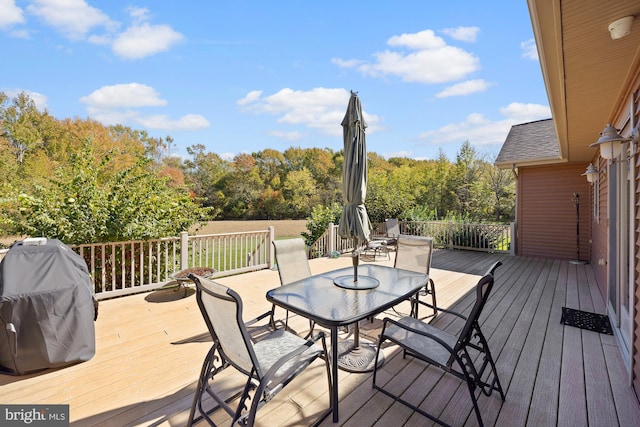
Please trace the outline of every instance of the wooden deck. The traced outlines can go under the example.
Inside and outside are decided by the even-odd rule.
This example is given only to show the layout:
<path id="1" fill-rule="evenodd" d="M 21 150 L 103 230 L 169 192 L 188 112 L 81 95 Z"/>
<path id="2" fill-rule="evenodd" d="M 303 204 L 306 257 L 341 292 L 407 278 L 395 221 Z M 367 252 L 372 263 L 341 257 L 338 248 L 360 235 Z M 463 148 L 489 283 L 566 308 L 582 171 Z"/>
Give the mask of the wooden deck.
<path id="1" fill-rule="evenodd" d="M 464 313 L 472 303 L 468 291 L 491 263 L 500 260 L 505 264 L 496 272 L 496 284 L 481 320 L 506 393 L 506 400 L 503 404 L 497 395 L 479 398 L 485 425 L 514 426 L 637 426 L 640 419 L 640 408 L 626 375 L 614 337 L 560 325 L 562 306 L 604 313 L 604 305 L 589 265 L 574 265 L 569 262 L 458 251 L 437 251 L 434 255 L 432 274 L 438 293 L 438 303 Z M 20 377 L 0 375 L 0 404 L 69 404 L 72 425 L 127 426 L 185 426 L 203 358 L 211 343 L 191 289 L 188 296 L 167 290 L 102 301 L 96 326 L 97 352 L 92 360 L 74 366 Z M 388 359 L 379 374 L 387 386 L 453 425 L 477 425 L 466 389 L 454 378 L 411 358 L 403 359 L 393 345 L 383 348 Z M 339 371 L 340 426 L 429 426 L 428 420 L 371 388 L 371 373 L 358 374 Z M 258 413 L 259 426 L 310 425 L 328 406 L 328 392 L 321 362 L 317 362 Z M 277 271 L 264 270 L 218 280 L 237 290 L 244 299 L 246 319 L 251 318 L 267 310 L 266 291 L 279 285 Z M 311 270 L 316 273 L 349 265 L 350 258 L 311 260 Z M 361 333 L 375 339 L 384 316 L 396 316 L 391 310 L 370 322 L 361 322 Z M 238 375 L 228 368 L 216 381 L 225 388 L 237 383 Z M 437 319 L 435 324 L 456 332 L 461 326 L 446 315 Z M 309 322 L 294 315 L 289 325 L 303 333 Z M 227 414 L 219 413 L 218 418 L 223 425 L 229 425 Z M 400 305 L 397 312 L 408 313 L 408 306 Z M 390 265 L 392 261 L 378 259 L 377 263 Z M 322 426 L 334 426 L 329 417 Z"/>

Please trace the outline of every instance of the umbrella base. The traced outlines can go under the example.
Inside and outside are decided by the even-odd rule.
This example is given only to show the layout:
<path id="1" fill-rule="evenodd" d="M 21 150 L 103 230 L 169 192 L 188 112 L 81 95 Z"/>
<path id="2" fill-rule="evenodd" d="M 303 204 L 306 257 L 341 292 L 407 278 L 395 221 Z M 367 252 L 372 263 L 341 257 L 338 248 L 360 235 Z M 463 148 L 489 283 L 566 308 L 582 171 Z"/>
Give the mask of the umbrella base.
<path id="1" fill-rule="evenodd" d="M 377 347 L 375 344 L 365 341 L 360 338 L 358 347 L 354 347 L 354 340 L 345 340 L 338 343 L 338 364 L 339 368 L 349 372 L 361 373 L 373 371 L 376 364 Z M 378 368 L 384 363 L 384 353 L 381 352 L 377 364 Z"/>
<path id="2" fill-rule="evenodd" d="M 346 289 L 361 290 L 373 289 L 379 286 L 379 281 L 373 277 L 367 276 L 359 276 L 356 282 L 353 275 L 348 275 L 346 276 L 340 276 L 334 279 L 334 283 L 335 285 Z"/>

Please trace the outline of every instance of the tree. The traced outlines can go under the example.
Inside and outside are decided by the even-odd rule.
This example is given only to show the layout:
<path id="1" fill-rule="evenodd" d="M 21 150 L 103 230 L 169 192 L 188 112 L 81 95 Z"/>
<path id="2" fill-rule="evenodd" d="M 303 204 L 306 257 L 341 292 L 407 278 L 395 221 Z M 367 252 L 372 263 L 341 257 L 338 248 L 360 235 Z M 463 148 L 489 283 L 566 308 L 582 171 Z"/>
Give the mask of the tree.
<path id="1" fill-rule="evenodd" d="M 306 169 L 290 171 L 287 175 L 283 187 L 283 191 L 285 202 L 289 208 L 288 211 L 290 218 L 304 218 L 310 214 L 313 206 L 318 205 L 316 184 L 310 171 Z"/>
<path id="2" fill-rule="evenodd" d="M 149 158 L 138 157 L 135 165 L 112 174 L 112 158 L 108 155 L 96 159 L 90 140 L 85 142 L 82 152 L 71 156 L 69 166 L 57 170 L 55 177 L 49 180 L 48 185 L 38 185 L 29 193 L 13 190 L 12 194 L 0 201 L 1 208 L 6 214 L 4 225 L 11 233 L 19 235 L 44 236 L 58 239 L 66 243 L 74 244 L 147 239 L 175 235 L 208 216 L 207 209 L 201 207 L 189 195 L 187 191 L 169 187 L 166 180 L 159 177 L 149 170 Z"/>
<path id="3" fill-rule="evenodd" d="M 205 152 L 206 147 L 200 143 L 186 148 L 187 152 L 192 158 L 185 161 L 183 166 L 185 175 L 185 181 L 187 185 L 194 193 L 197 197 L 202 199 L 205 207 L 214 207 L 216 215 L 223 210 L 226 203 L 225 196 L 223 192 L 225 176 L 230 169 L 229 163 L 221 158 L 215 153 Z"/>

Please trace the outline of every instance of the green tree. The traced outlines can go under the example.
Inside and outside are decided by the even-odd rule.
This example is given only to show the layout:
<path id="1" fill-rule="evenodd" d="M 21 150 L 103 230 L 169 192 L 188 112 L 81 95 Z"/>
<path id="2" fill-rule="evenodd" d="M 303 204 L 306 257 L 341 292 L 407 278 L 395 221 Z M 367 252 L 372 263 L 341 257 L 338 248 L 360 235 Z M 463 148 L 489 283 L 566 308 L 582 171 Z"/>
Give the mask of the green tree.
<path id="1" fill-rule="evenodd" d="M 108 155 L 97 158 L 88 140 L 81 152 L 71 156 L 69 166 L 58 169 L 54 178 L 50 179 L 47 186 L 37 185 L 30 194 L 13 189 L 12 194 L 0 201 L 6 215 L 3 225 L 11 232 L 18 235 L 45 236 L 71 244 L 146 239 L 177 234 L 208 216 L 207 209 L 200 207 L 189 195 L 187 191 L 169 187 L 166 180 L 159 177 L 149 170 L 149 158 L 139 157 L 134 165 L 113 174 L 112 158 Z"/>
<path id="2" fill-rule="evenodd" d="M 285 202 L 289 208 L 289 214 L 291 218 L 305 218 L 311 213 L 312 207 L 318 203 L 316 184 L 310 171 L 306 169 L 290 171 L 287 175 L 283 187 L 283 191 Z"/>
<path id="3" fill-rule="evenodd" d="M 329 206 L 316 206 L 312 208 L 311 214 L 307 219 L 306 225 L 308 232 L 300 233 L 309 247 L 326 231 L 330 223 L 338 224 L 342 211 L 342 205 L 335 203 Z"/>

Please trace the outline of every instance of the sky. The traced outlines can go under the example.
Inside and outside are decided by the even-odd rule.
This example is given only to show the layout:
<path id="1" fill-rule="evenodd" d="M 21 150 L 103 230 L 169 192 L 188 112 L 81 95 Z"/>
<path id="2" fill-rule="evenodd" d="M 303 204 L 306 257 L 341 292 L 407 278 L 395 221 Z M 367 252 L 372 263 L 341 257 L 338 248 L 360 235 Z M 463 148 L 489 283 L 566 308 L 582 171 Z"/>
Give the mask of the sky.
<path id="1" fill-rule="evenodd" d="M 358 93 L 367 125 L 367 150 L 388 158 L 436 159 L 441 151 L 452 161 L 466 140 L 480 153 L 495 158 L 512 125 L 551 117 L 526 0 L 441 0 L 354 0 L 350 1 L 256 0 L 156 0 L 124 2 L 109 0 L 0 0 L 0 91 L 12 97 L 26 91 L 39 107 L 59 119 L 73 118 L 97 120 L 105 125 L 121 124 L 159 138 L 173 137 L 174 145 L 169 154 L 188 158 L 186 148 L 198 144 L 230 161 L 237 154 L 273 149 L 283 152 L 290 147 L 343 149 L 341 122 L 352 90 Z"/>

